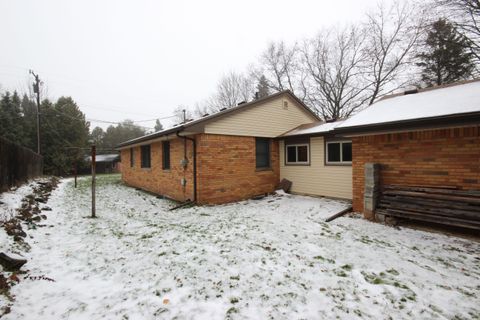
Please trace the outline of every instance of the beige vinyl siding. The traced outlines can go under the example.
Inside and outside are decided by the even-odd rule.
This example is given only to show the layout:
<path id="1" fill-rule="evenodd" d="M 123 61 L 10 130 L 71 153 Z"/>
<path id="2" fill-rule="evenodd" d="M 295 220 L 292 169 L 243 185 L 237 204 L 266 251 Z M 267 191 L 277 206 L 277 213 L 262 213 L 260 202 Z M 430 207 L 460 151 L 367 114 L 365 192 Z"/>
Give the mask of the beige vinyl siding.
<path id="1" fill-rule="evenodd" d="M 280 141 L 280 179 L 284 178 L 293 182 L 291 191 L 295 193 L 333 197 L 337 198 L 352 199 L 352 166 L 341 166 L 325 165 L 324 160 L 324 137 L 312 137 L 310 140 L 310 153 L 311 157 L 309 166 L 299 165 L 285 165 L 285 146 L 284 141 Z"/>
<path id="2" fill-rule="evenodd" d="M 221 118 L 205 125 L 205 133 L 244 136 L 269 137 L 276 137 L 302 124 L 318 121 L 295 101 L 285 96 L 281 96 L 276 99 L 267 102 Z M 284 101 L 288 101 L 288 108 L 284 109 Z"/>

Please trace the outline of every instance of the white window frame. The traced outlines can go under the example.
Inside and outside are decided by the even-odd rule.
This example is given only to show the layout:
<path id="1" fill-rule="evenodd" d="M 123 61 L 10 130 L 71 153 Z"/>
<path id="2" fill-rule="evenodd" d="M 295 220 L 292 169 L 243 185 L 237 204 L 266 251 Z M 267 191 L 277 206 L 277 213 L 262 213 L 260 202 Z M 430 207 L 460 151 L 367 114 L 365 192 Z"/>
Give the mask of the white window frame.
<path id="1" fill-rule="evenodd" d="M 326 142 L 325 147 L 325 152 L 326 156 L 325 160 L 326 164 L 330 164 L 335 165 L 335 164 L 346 165 L 351 165 L 352 163 L 352 161 L 343 161 L 343 145 L 344 143 L 348 143 L 352 144 L 352 148 L 353 146 L 352 141 L 346 140 L 342 140 L 338 141 L 330 141 Z M 328 152 L 328 145 L 330 144 L 340 144 L 340 161 L 329 161 Z"/>
<path id="2" fill-rule="evenodd" d="M 307 143 L 300 143 L 298 144 L 286 144 L 285 149 L 285 163 L 289 165 L 309 165 L 310 163 L 310 145 Z M 298 147 L 300 147 L 301 146 L 306 146 L 307 148 L 307 161 L 298 161 Z M 297 161 L 295 162 L 289 162 L 288 159 L 288 148 L 291 147 L 295 147 L 296 153 L 296 157 Z"/>

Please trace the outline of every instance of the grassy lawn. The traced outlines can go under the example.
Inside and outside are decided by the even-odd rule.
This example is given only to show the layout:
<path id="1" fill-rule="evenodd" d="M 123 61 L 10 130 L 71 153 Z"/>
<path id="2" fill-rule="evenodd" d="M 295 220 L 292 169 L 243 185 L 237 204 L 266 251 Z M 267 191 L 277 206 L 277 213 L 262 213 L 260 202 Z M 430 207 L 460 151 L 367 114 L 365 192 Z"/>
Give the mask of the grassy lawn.
<path id="1" fill-rule="evenodd" d="M 324 223 L 325 218 L 345 208 L 349 204 L 339 201 L 290 195 L 270 197 L 214 207 L 204 206 L 168 211 L 173 203 L 125 186 L 121 183 L 119 175 L 99 175 L 97 187 L 97 219 L 87 219 L 90 213 L 90 180 L 82 177 L 76 190 L 72 180 L 64 180 L 47 203 L 52 208 L 44 227 L 29 231 L 31 251 L 25 252 L 30 276 L 46 276 L 54 281 L 24 279 L 12 290 L 17 300 L 6 319 L 180 319 L 290 319 L 355 318 L 378 319 L 420 318 L 471 319 L 480 318 L 479 304 L 480 280 L 480 243 L 473 241 L 408 229 L 397 229 L 349 217 L 340 218 L 330 223 Z"/>

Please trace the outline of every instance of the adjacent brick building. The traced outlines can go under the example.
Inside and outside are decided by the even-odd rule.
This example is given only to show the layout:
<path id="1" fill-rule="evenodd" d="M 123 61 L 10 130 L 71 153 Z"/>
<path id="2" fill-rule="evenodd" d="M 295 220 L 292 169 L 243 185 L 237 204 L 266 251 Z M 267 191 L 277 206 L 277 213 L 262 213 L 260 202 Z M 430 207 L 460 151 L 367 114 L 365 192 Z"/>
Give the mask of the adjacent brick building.
<path id="1" fill-rule="evenodd" d="M 480 189 L 480 81 L 468 81 L 459 83 L 421 90 L 416 90 L 387 97 L 342 123 L 335 130 L 336 134 L 352 140 L 352 166 L 353 210 L 366 213 L 366 218 L 373 218 L 373 213 L 365 208 L 365 164 L 370 163 L 379 164 L 379 186 L 390 185 L 414 187 L 438 188 L 442 187 L 460 190 L 468 190 L 476 192 Z"/>
<path id="2" fill-rule="evenodd" d="M 380 184 L 414 186 L 449 186 L 465 190 L 480 190 L 480 126 L 431 130 L 353 137 L 353 207 L 355 211 L 363 212 L 364 182 L 364 169 L 366 163 L 380 163 Z"/>

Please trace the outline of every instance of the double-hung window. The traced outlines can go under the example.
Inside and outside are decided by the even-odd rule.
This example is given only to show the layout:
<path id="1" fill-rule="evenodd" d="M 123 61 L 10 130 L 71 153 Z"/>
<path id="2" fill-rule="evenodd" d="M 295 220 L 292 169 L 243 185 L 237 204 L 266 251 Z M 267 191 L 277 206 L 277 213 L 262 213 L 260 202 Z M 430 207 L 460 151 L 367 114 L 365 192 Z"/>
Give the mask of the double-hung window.
<path id="1" fill-rule="evenodd" d="M 326 164 L 351 164 L 352 160 L 352 141 L 332 141 L 330 142 L 326 142 Z"/>
<path id="2" fill-rule="evenodd" d="M 151 149 L 150 145 L 143 145 L 145 146 L 141 146 L 141 167 L 144 168 L 150 168 L 151 166 Z"/>
<path id="3" fill-rule="evenodd" d="M 261 169 L 270 168 L 270 139 L 260 138 L 256 138 L 256 167 L 257 169 Z"/>
<path id="4" fill-rule="evenodd" d="M 130 167 L 134 167 L 135 163 L 135 155 L 134 148 L 130 148 Z"/>
<path id="5" fill-rule="evenodd" d="M 163 141 L 162 144 L 162 166 L 163 170 L 169 170 L 170 168 L 170 142 L 168 141 Z"/>
<path id="6" fill-rule="evenodd" d="M 307 165 L 310 163 L 309 158 L 310 160 L 309 149 L 309 144 L 307 143 L 303 143 L 299 144 L 287 144 L 286 147 L 286 154 L 285 152 L 286 157 L 285 162 L 286 164 L 301 165 Z"/>

